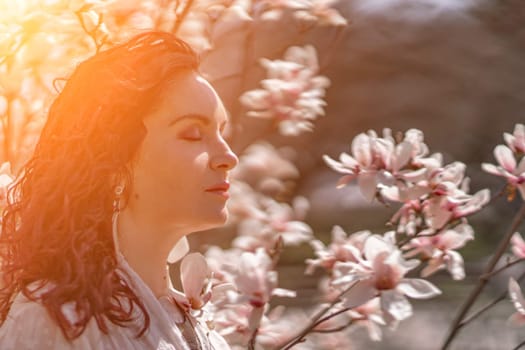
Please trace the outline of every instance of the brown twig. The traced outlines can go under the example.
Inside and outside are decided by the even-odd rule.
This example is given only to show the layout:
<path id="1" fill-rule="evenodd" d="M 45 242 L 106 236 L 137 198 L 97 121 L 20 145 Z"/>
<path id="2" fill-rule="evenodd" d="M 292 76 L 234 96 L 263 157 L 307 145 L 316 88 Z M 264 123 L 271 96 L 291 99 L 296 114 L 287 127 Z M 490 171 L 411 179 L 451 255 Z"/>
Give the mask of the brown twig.
<path id="1" fill-rule="evenodd" d="M 512 349 L 513 350 L 517 350 L 522 347 L 525 346 L 525 341 L 522 341 L 522 342 L 517 345 L 517 346 Z"/>
<path id="2" fill-rule="evenodd" d="M 312 318 L 312 320 L 309 325 L 304 328 L 298 335 L 278 346 L 277 349 L 288 350 L 293 346 L 303 341 L 304 337 L 314 329 L 318 325 L 320 320 L 326 321 L 328 318 L 321 319 L 333 306 L 339 302 L 341 297 L 352 289 L 358 282 L 357 280 L 344 290 L 327 306 L 321 310 L 316 314 Z M 340 313 L 336 312 L 329 317 L 332 317 Z"/>
<path id="3" fill-rule="evenodd" d="M 509 262 L 503 266 L 489 273 L 481 275 L 479 278 L 482 279 L 489 279 L 493 276 L 516 264 L 520 263 L 524 261 L 525 261 L 525 258 L 519 258 L 519 259 Z"/>
<path id="4" fill-rule="evenodd" d="M 458 328 L 460 328 L 471 322 L 481 315 L 484 312 L 491 308 L 495 305 L 501 301 L 506 299 L 508 292 L 506 289 L 505 291 L 500 294 L 497 298 L 488 303 L 477 311 L 472 314 L 464 320 L 458 325 Z M 525 276 L 525 272 L 518 277 L 517 281 L 521 281 Z"/>
<path id="5" fill-rule="evenodd" d="M 462 306 L 453 322 L 448 335 L 441 349 L 443 350 L 447 349 L 458 332 L 460 328 L 459 326 L 466 314 L 477 299 L 489 279 L 479 279 L 478 284 L 470 294 L 465 302 Z M 501 241 L 495 253 L 492 257 L 485 269 L 483 275 L 490 274 L 494 269 L 497 263 L 506 250 L 513 235 L 525 217 L 525 203 L 523 203 L 520 209 L 516 214 L 510 228 Z"/>

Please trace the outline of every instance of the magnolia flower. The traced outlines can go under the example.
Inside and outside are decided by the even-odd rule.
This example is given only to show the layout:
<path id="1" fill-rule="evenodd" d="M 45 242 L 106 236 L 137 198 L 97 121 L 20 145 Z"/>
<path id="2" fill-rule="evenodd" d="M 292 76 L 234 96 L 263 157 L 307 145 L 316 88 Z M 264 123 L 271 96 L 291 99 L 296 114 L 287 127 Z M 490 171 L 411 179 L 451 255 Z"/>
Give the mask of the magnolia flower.
<path id="1" fill-rule="evenodd" d="M 293 10 L 303 8 L 307 5 L 308 0 L 260 0 L 255 2 L 253 6 L 253 12 L 261 16 L 261 20 L 272 21 L 280 20 L 285 10 L 289 9 Z"/>
<path id="2" fill-rule="evenodd" d="M 461 224 L 452 229 L 447 230 L 442 233 L 432 236 L 419 236 L 411 240 L 407 245 L 407 249 L 410 249 L 405 256 L 413 256 L 417 254 L 421 254 L 423 258 L 428 259 L 426 267 L 421 272 L 421 277 L 427 277 L 440 270 L 446 268 L 452 276 L 454 280 L 460 280 L 465 277 L 463 257 L 456 250 L 462 248 L 466 243 L 474 238 L 474 232 L 471 226 L 466 224 Z"/>
<path id="3" fill-rule="evenodd" d="M 271 259 L 267 254 L 264 249 L 260 248 L 255 253 L 247 252 L 242 253 L 240 257 L 239 264 L 233 272 L 234 279 L 234 283 L 238 290 L 239 294 L 233 298 L 237 302 L 241 302 L 246 301 L 254 307 L 262 307 L 270 300 L 271 296 L 295 297 L 295 292 L 279 288 L 277 288 L 278 279 L 277 271 L 273 270 L 273 263 Z"/>
<path id="4" fill-rule="evenodd" d="M 507 144 L 513 152 L 518 153 L 525 154 L 525 124 L 516 124 L 514 130 L 513 134 L 504 133 L 504 139 Z"/>
<path id="5" fill-rule="evenodd" d="M 179 306 L 180 306 L 186 311 L 193 311 L 202 309 L 205 304 L 210 300 L 212 295 L 211 274 L 205 259 L 200 253 L 192 253 L 184 257 L 181 263 L 180 269 L 182 286 L 183 291 L 181 292 L 175 289 L 170 282 L 169 289 L 169 295 L 173 297 Z"/>
<path id="6" fill-rule="evenodd" d="M 490 192 L 488 189 L 484 189 L 477 192 L 473 195 L 469 195 L 465 194 L 457 197 L 449 197 L 445 196 L 435 201 L 430 200 L 424 210 L 429 225 L 434 229 L 441 229 L 447 222 L 465 217 L 475 213 L 482 209 L 490 200 Z"/>
<path id="7" fill-rule="evenodd" d="M 380 298 L 373 298 L 367 302 L 355 308 L 350 310 L 347 314 L 352 318 L 352 322 L 358 326 L 364 327 L 367 329 L 370 339 L 374 341 L 380 341 L 382 337 L 382 332 L 380 326 L 387 325 L 382 315 L 380 302 Z"/>
<path id="8" fill-rule="evenodd" d="M 424 166 L 414 167 L 413 160 L 424 155 L 427 149 L 423 144 L 419 144 L 416 130 L 410 130 L 406 132 L 405 140 L 397 144 L 391 134 L 390 129 L 384 129 L 382 139 L 371 129 L 367 134 L 361 133 L 352 140 L 351 149 L 351 155 L 344 153 L 339 156 L 340 162 L 336 161 L 325 155 L 323 157 L 328 166 L 338 172 L 345 174 L 338 182 L 338 187 L 342 187 L 356 178 L 360 189 L 366 199 L 371 200 L 380 192 L 384 197 L 391 200 L 400 201 L 406 198 L 415 199 L 429 192 L 428 188 L 417 183 L 425 178 L 427 170 Z"/>
<path id="9" fill-rule="evenodd" d="M 378 235 L 372 235 L 366 240 L 363 250 L 363 258 L 358 262 L 337 262 L 334 268 L 335 278 L 332 284 L 340 289 L 348 289 L 342 297 L 345 306 L 359 306 L 375 297 L 379 297 L 384 319 L 390 324 L 403 320 L 412 315 L 412 308 L 406 297 L 421 299 L 431 298 L 441 293 L 438 288 L 429 282 L 422 279 L 408 278 L 404 277 L 406 273 L 414 268 L 420 263 L 416 260 L 405 260 L 402 256 L 401 252 L 393 243 L 389 237 L 382 237 Z"/>
<path id="10" fill-rule="evenodd" d="M 346 233 L 341 227 L 336 225 L 332 230 L 332 240 L 327 248 L 324 243 L 318 240 L 312 240 L 310 243 L 318 259 L 306 259 L 307 268 L 305 273 L 309 274 L 313 273 L 316 267 L 322 267 L 330 271 L 338 260 L 342 262 L 351 261 L 357 262 L 360 256 L 365 240 L 371 235 L 371 231 L 361 231 L 348 235 Z"/>
<path id="11" fill-rule="evenodd" d="M 307 4 L 307 8 L 303 10 L 297 10 L 293 13 L 295 17 L 302 20 L 318 22 L 321 25 L 328 25 L 343 26 L 347 24 L 346 19 L 335 9 L 331 7 L 336 4 L 339 0 L 308 0 Z"/>
<path id="12" fill-rule="evenodd" d="M 511 249 L 515 257 L 519 258 L 520 259 L 525 259 L 525 242 L 521 236 L 518 232 L 515 232 L 511 239 Z"/>
<path id="13" fill-rule="evenodd" d="M 253 309 L 249 304 L 230 304 L 215 311 L 214 316 L 214 321 L 215 329 L 227 340 L 229 345 L 246 345 L 252 334 L 250 331 L 249 322 L 249 317 Z"/>
<path id="14" fill-rule="evenodd" d="M 512 278 L 510 278 L 508 286 L 510 298 L 514 306 L 517 311 L 512 315 L 510 317 L 508 321 L 511 324 L 515 326 L 521 326 L 525 325 L 525 300 L 522 293 L 521 289 L 518 283 Z"/>
<path id="15" fill-rule="evenodd" d="M 506 178 L 508 184 L 511 189 L 517 189 L 520 193 L 522 199 L 525 199 L 525 157 L 522 157 L 520 162 L 518 164 L 512 149 L 504 145 L 498 145 L 494 150 L 494 155 L 499 165 L 498 166 L 487 163 L 482 163 L 482 169 L 488 173 Z M 521 151 L 522 143 L 520 135 L 524 125 L 520 125 L 521 127 L 516 137 L 511 135 L 506 137 L 512 143 L 512 147 L 517 151 Z M 519 129 L 517 125 L 515 129 Z"/>
<path id="16" fill-rule="evenodd" d="M 286 203 L 281 203 L 267 197 L 260 196 L 258 201 L 259 211 L 253 211 L 254 215 L 245 219 L 240 222 L 238 236 L 233 242 L 233 246 L 244 250 L 253 251 L 260 247 L 264 247 L 269 250 L 273 249 L 281 238 L 285 245 L 297 245 L 312 239 L 313 235 L 312 228 L 299 219 L 303 218 L 308 207 L 308 201 L 303 197 L 299 197 L 295 198 L 291 206 Z"/>
<path id="17" fill-rule="evenodd" d="M 280 133 L 284 135 L 296 135 L 313 129 L 313 121 L 319 116 L 324 115 L 324 100 L 325 90 L 329 84 L 328 78 L 317 75 L 319 70 L 316 51 L 312 45 L 304 47 L 290 47 L 286 52 L 283 60 L 274 60 L 262 59 L 261 63 L 266 69 L 268 78 L 261 81 L 262 89 L 257 89 L 245 92 L 240 98 L 241 103 L 249 109 L 247 116 L 273 119 L 278 126 Z"/>
<path id="18" fill-rule="evenodd" d="M 288 189 L 284 181 L 297 179 L 299 175 L 298 169 L 291 160 L 284 155 L 284 150 L 279 150 L 269 143 L 260 142 L 253 144 L 246 148 L 240 158 L 239 164 L 232 172 L 231 176 L 237 180 L 243 181 L 249 184 L 254 188 L 268 195 L 272 195 L 285 193 Z"/>

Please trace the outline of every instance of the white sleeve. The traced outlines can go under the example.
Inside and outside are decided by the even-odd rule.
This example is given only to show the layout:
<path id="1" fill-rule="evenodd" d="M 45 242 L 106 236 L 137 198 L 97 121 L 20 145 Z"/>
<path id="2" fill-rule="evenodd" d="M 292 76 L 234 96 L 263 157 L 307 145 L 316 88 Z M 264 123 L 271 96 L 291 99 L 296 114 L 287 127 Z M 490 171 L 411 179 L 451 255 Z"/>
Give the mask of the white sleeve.
<path id="1" fill-rule="evenodd" d="M 44 306 L 37 302 L 30 301 L 25 298 L 19 296 L 15 300 L 5 321 L 0 327 L 0 349 L 5 350 L 32 350 L 36 349 L 49 350 L 62 350 L 77 349 L 96 350 L 105 348 L 104 344 L 101 344 L 100 334 L 95 338 L 89 334 L 93 332 L 93 327 L 88 327 L 81 336 L 73 341 L 68 341 L 64 336 L 59 326 L 52 320 Z"/>

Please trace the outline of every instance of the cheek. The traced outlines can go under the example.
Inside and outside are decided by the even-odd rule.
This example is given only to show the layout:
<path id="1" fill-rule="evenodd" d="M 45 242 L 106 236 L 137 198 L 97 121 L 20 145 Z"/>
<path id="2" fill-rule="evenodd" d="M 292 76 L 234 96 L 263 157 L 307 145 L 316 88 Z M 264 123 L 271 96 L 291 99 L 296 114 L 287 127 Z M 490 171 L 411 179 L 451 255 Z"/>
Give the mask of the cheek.
<path id="1" fill-rule="evenodd" d="M 146 183 L 149 190 L 155 189 L 155 192 L 168 191 L 176 191 L 180 195 L 186 192 L 192 191 L 194 188 L 203 186 L 205 181 L 204 174 L 207 168 L 208 160 L 208 154 L 195 147 L 189 147 L 176 143 L 175 141 L 173 145 L 161 145 L 145 148 L 141 156 L 137 174 L 138 180 Z"/>

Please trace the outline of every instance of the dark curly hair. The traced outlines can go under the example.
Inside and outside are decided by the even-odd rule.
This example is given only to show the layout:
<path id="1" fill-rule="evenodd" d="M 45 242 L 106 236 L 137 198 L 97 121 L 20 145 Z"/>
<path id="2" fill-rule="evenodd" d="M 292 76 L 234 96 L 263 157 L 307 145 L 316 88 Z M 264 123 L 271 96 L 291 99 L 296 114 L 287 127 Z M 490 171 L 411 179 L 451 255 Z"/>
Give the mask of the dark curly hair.
<path id="1" fill-rule="evenodd" d="M 81 335 L 93 316 L 102 332 L 108 333 L 107 320 L 121 327 L 135 325 L 139 317 L 138 337 L 149 328 L 149 317 L 143 304 L 119 273 L 112 233 L 112 216 L 115 185 L 120 182 L 130 185 L 131 173 L 127 166 L 137 151 L 146 133 L 142 119 L 155 104 L 167 82 L 178 72 L 198 69 L 198 56 L 188 45 L 170 33 L 160 32 L 144 32 L 123 43 L 101 52 L 79 64 L 50 108 L 47 120 L 32 156 L 25 165 L 8 194 L 8 204 L 2 215 L 0 242 L 0 271 L 2 280 L 0 292 L 0 323 L 6 319 L 15 296 L 20 292 L 30 300 L 41 302 L 68 340 L 72 340 Z M 72 301 L 81 320 L 72 324 L 62 312 L 61 306 Z"/>

